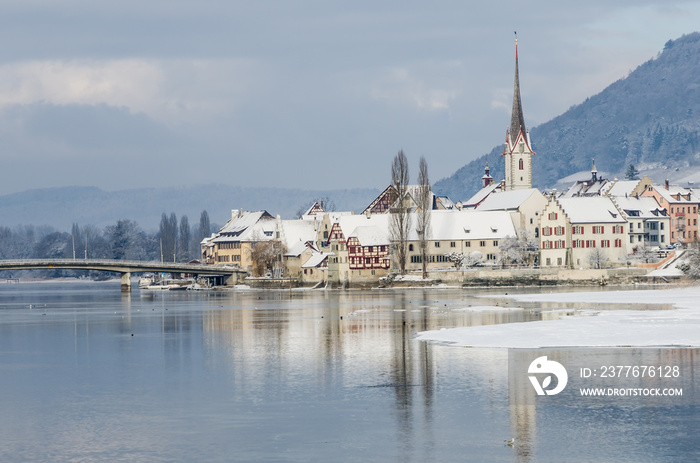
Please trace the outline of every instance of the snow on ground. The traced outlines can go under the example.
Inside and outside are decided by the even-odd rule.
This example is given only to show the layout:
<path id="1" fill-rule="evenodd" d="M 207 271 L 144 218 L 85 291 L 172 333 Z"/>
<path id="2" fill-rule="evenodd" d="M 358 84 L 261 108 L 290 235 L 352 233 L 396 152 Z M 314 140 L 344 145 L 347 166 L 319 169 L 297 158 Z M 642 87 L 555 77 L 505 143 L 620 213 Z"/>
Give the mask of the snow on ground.
<path id="1" fill-rule="evenodd" d="M 582 315 L 555 320 L 468 327 L 421 332 L 414 339 L 471 347 L 532 348 L 544 347 L 651 346 L 700 346 L 700 287 L 663 290 L 586 292 L 516 295 L 505 296 L 521 301 L 558 302 L 574 303 L 584 301 L 588 303 L 613 304 L 618 303 L 671 304 L 678 308 L 674 310 L 639 310 L 584 311 Z"/>

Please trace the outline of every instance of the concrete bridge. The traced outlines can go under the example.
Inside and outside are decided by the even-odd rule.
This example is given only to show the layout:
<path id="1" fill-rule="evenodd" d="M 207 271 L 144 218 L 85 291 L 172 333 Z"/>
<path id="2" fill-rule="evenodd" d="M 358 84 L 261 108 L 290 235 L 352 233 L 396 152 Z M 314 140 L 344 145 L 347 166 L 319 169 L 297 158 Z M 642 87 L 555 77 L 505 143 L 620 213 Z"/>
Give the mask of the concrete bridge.
<path id="1" fill-rule="evenodd" d="M 233 285 L 247 276 L 247 272 L 239 267 L 223 265 L 192 264 L 186 263 L 172 263 L 152 261 L 139 261 L 96 259 L 26 259 L 22 260 L 0 260 L 0 270 L 41 269 L 75 269 L 94 270 L 121 273 L 121 286 L 123 291 L 129 291 L 131 287 L 131 273 L 149 272 L 182 273 L 204 275 L 219 275 L 225 277 L 226 284 Z"/>

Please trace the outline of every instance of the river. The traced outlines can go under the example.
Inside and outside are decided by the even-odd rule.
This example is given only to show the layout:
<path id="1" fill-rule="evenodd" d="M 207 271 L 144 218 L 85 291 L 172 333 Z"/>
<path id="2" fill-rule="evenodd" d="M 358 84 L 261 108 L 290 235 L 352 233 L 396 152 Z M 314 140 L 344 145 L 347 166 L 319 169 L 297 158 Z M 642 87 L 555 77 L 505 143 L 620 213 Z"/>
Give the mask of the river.
<path id="1" fill-rule="evenodd" d="M 700 426 L 697 403 L 687 399 L 698 387 L 694 372 L 686 382 L 686 400 L 661 402 L 630 398 L 598 402 L 570 396 L 536 406 L 519 403 L 509 379 L 508 349 L 468 349 L 413 340 L 415 332 L 463 326 L 534 321 L 576 310 L 576 304 L 524 304 L 524 310 L 512 310 L 501 289 L 426 289 L 346 291 L 197 291 L 121 293 L 118 282 L 40 282 L 0 285 L 0 462 L 96 461 L 389 462 L 537 462 L 598 461 L 617 462 L 700 461 L 696 433 Z M 682 372 L 700 371 L 695 349 L 650 349 L 653 355 L 682 358 Z M 502 306 L 503 310 L 467 310 L 485 303 Z"/>

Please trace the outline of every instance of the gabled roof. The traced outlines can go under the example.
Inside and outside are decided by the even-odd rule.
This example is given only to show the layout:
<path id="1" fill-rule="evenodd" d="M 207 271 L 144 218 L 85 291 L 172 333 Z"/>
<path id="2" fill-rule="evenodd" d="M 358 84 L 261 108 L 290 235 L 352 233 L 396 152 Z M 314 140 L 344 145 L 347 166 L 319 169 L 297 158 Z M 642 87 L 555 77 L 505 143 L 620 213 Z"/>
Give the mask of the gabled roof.
<path id="1" fill-rule="evenodd" d="M 615 197 L 614 200 L 620 210 L 628 217 L 653 218 L 657 218 L 660 216 L 667 216 L 665 209 L 660 207 L 658 203 L 654 197 L 643 196 L 639 197 L 631 196 L 623 197 Z"/>
<path id="2" fill-rule="evenodd" d="M 475 209 L 485 211 L 506 210 L 516 210 L 526 201 L 535 194 L 542 196 L 538 189 L 534 188 L 528 189 L 514 190 L 502 192 L 495 192 L 487 196 Z"/>
<path id="3" fill-rule="evenodd" d="M 313 217 L 317 214 L 322 214 L 326 211 L 323 207 L 323 205 L 318 202 L 314 202 L 302 215 L 303 220 L 304 219 L 313 219 Z"/>
<path id="4" fill-rule="evenodd" d="M 475 208 L 482 202 L 491 194 L 498 190 L 500 191 L 501 183 L 493 183 L 478 191 L 470 198 L 468 200 L 463 202 L 463 208 Z"/>
<path id="5" fill-rule="evenodd" d="M 220 229 L 214 242 L 245 241 L 266 241 L 274 238 L 275 222 L 274 218 L 266 211 L 246 212 L 237 217 L 230 219 L 225 226 Z"/>
<path id="6" fill-rule="evenodd" d="M 509 212 L 503 211 L 490 211 L 468 210 L 454 211 L 435 211 L 431 212 L 429 240 L 434 241 L 485 240 L 490 239 L 501 239 L 507 236 L 515 236 L 516 232 Z M 416 218 L 412 217 L 412 226 L 409 236 L 409 241 L 417 241 L 419 237 L 416 231 Z"/>
<path id="7" fill-rule="evenodd" d="M 331 224 L 338 224 L 342 232 L 345 239 L 349 239 L 358 228 L 371 227 L 380 230 L 374 234 L 379 235 L 382 233 L 388 233 L 390 225 L 391 214 L 370 214 L 368 215 L 347 215 L 339 216 Z M 388 244 L 388 241 L 386 241 L 379 244 Z M 366 245 L 364 244 L 360 239 L 361 244 Z"/>
<path id="8" fill-rule="evenodd" d="M 347 238 L 357 238 L 359 242 L 362 246 L 374 246 L 389 245 L 390 243 L 389 229 L 382 226 L 372 225 L 362 225 L 355 228 L 354 231 L 349 234 Z"/>
<path id="9" fill-rule="evenodd" d="M 290 253 L 297 245 L 315 241 L 317 233 L 316 228 L 316 222 L 312 220 L 295 219 L 297 220 L 279 220 L 278 227 L 280 234 L 279 239 L 284 243 Z"/>
<path id="10" fill-rule="evenodd" d="M 581 223 L 624 223 L 626 220 L 609 197 L 601 196 L 585 197 L 559 198 L 558 202 L 566 214 L 572 224 Z"/>
<path id="11" fill-rule="evenodd" d="M 305 263 L 300 266 L 303 268 L 315 268 L 321 266 L 330 254 L 331 253 L 314 252 L 311 256 Z"/>
<path id="12" fill-rule="evenodd" d="M 373 214 L 378 213 L 386 213 L 396 200 L 398 196 L 397 192 L 393 185 L 390 185 L 381 193 L 363 210 L 362 214 L 369 212 Z"/>
<path id="13" fill-rule="evenodd" d="M 622 181 L 618 180 L 616 181 L 610 182 L 603 186 L 602 193 L 617 197 L 632 196 L 634 190 L 640 182 L 639 180 L 624 180 Z"/>
<path id="14" fill-rule="evenodd" d="M 668 190 L 662 185 L 654 184 L 653 187 L 659 194 L 662 197 L 669 203 L 696 203 L 700 202 L 700 198 L 697 197 L 692 190 L 681 187 L 677 185 L 669 185 Z"/>

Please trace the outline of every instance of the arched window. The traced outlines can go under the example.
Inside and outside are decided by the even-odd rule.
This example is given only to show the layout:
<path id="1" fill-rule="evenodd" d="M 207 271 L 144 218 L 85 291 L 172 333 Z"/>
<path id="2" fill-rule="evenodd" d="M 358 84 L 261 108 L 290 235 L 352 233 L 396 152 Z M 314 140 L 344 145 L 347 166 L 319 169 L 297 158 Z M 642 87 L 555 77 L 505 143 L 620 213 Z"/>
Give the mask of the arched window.
<path id="1" fill-rule="evenodd" d="M 522 157 L 519 161 L 519 169 L 522 170 L 524 169 L 524 163 Z"/>

